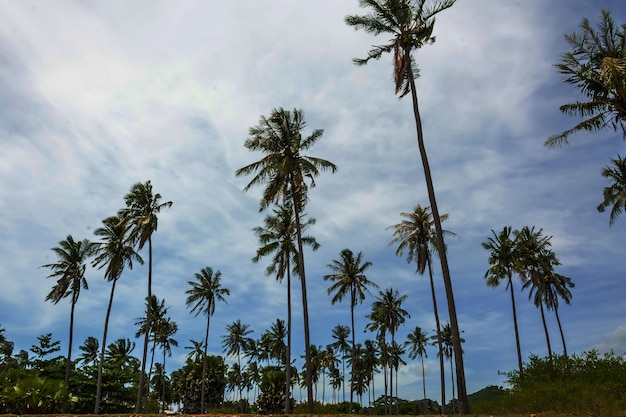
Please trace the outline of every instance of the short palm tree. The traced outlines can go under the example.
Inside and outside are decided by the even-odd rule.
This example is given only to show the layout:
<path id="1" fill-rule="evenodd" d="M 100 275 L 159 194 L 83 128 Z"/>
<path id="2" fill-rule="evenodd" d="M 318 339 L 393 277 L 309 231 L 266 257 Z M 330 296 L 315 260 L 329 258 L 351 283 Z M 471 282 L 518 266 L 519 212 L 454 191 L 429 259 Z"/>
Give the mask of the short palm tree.
<path id="1" fill-rule="evenodd" d="M 226 354 L 230 356 L 237 356 L 237 369 L 241 371 L 241 353 L 245 351 L 246 347 L 251 343 L 252 339 L 248 335 L 254 331 L 250 329 L 248 324 L 244 324 L 239 320 L 236 321 L 226 326 L 227 334 L 222 337 L 222 345 Z M 239 398 L 241 400 L 242 392 L 240 387 Z"/>
<path id="2" fill-rule="evenodd" d="M 298 263 L 298 273 L 301 282 L 303 307 L 304 332 L 308 413 L 314 413 L 314 406 L 311 367 L 309 320 L 301 224 L 303 209 L 308 197 L 308 186 L 306 179 L 310 180 L 311 188 L 315 185 L 314 179 L 323 171 L 335 172 L 337 168 L 332 162 L 302 154 L 321 138 L 323 130 L 314 130 L 310 136 L 304 138 L 301 132 L 306 126 L 302 110 L 287 111 L 280 108 L 272 110 L 270 117 L 261 117 L 258 125 L 249 129 L 250 138 L 246 140 L 244 146 L 252 151 L 260 151 L 266 155 L 260 160 L 236 170 L 236 176 L 255 175 L 244 188 L 244 192 L 257 185 L 266 185 L 260 203 L 261 212 L 272 204 L 286 203 L 293 209 L 296 228 Z"/>
<path id="3" fill-rule="evenodd" d="M 158 225 L 158 214 L 164 209 L 172 206 L 172 201 L 161 202 L 161 195 L 153 192 L 151 181 L 147 181 L 144 183 L 137 183 L 132 186 L 129 192 L 124 198 L 126 208 L 120 211 L 120 215 L 124 222 L 129 224 L 131 241 L 137 244 L 139 251 L 148 243 L 148 288 L 147 299 L 152 299 L 152 275 L 153 271 L 152 260 L 152 234 L 157 231 Z M 145 371 L 149 340 L 149 332 L 146 332 L 141 363 L 141 371 L 138 386 L 137 399 L 135 409 L 135 413 L 140 413 L 142 407 L 142 403 L 145 381 Z M 146 327 L 150 329 L 151 312 L 149 307 L 146 314 Z"/>
<path id="4" fill-rule="evenodd" d="M 258 238 L 261 245 L 252 261 L 256 263 L 263 257 L 273 254 L 272 263 L 266 268 L 265 275 L 275 275 L 277 280 L 282 281 L 287 275 L 287 339 L 286 364 L 291 364 L 292 307 L 291 309 L 291 273 L 292 265 L 297 275 L 299 268 L 299 257 L 294 241 L 297 241 L 296 224 L 294 220 L 292 208 L 288 204 L 284 204 L 273 210 L 274 214 L 265 217 L 263 227 L 257 227 L 253 229 Z M 284 414 L 290 414 L 290 408 L 291 366 L 286 366 L 285 401 Z M 302 244 L 310 246 L 315 252 L 320 246 L 313 236 L 302 236 Z M 301 231 L 305 231 L 310 226 L 316 223 L 314 218 L 309 218 L 306 222 L 301 220 Z"/>
<path id="5" fill-rule="evenodd" d="M 361 303 L 365 300 L 366 294 L 370 292 L 368 286 L 378 288 L 378 286 L 367 278 L 365 271 L 372 266 L 372 262 L 362 262 L 363 255 L 361 251 L 355 256 L 352 251 L 346 248 L 340 252 L 340 260 L 335 260 L 326 266 L 335 273 L 323 276 L 324 280 L 334 282 L 327 290 L 327 295 L 332 295 L 331 304 L 341 301 L 346 296 L 350 297 L 351 324 L 352 334 L 352 355 L 355 351 L 355 331 L 354 310 L 357 303 Z M 354 369 L 351 369 L 351 386 L 354 386 Z M 350 404 L 353 404 L 353 391 L 351 388 L 350 393 Z"/>
<path id="6" fill-rule="evenodd" d="M 401 98 L 411 93 L 418 146 L 424 172 L 427 189 L 434 222 L 438 247 L 445 248 L 444 238 L 430 167 L 426 150 L 415 82 L 417 67 L 412 56 L 413 52 L 428 44 L 432 44 L 435 40 L 433 34 L 436 15 L 454 5 L 455 0 L 430 1 L 426 0 L 360 0 L 361 6 L 368 8 L 371 12 L 365 16 L 351 15 L 345 17 L 345 22 L 356 29 L 362 29 L 374 35 L 386 34 L 391 36 L 390 43 L 374 46 L 369 52 L 366 59 L 353 59 L 356 65 L 365 65 L 372 59 L 380 59 L 384 53 L 393 53 L 393 76 L 395 83 L 395 91 Z M 465 413 L 469 411 L 466 394 L 465 377 L 456 310 L 446 252 L 442 251 L 440 259 L 448 306 L 448 310 L 452 328 L 459 387 L 460 412 Z"/>
<path id="7" fill-rule="evenodd" d="M 176 322 L 172 321 L 170 318 L 166 318 L 159 324 L 155 336 L 156 343 L 160 346 L 163 353 L 163 358 L 162 369 L 163 375 L 166 375 L 166 355 L 171 357 L 172 351 L 172 346 L 178 346 L 178 341 L 173 337 L 178 330 L 178 326 Z M 160 393 L 161 399 L 165 399 L 165 384 L 163 384 L 161 388 L 162 389 Z"/>
<path id="8" fill-rule="evenodd" d="M 97 364 L 98 360 L 99 342 L 97 338 L 92 336 L 88 336 L 83 343 L 79 348 L 82 353 L 79 360 L 85 364 L 89 364 L 90 363 L 95 366 Z"/>
<path id="9" fill-rule="evenodd" d="M 131 354 L 135 347 L 135 342 L 133 342 L 127 338 L 119 338 L 112 343 L 107 346 L 105 353 L 105 357 L 107 361 L 120 367 L 128 362 L 131 358 Z"/>
<path id="10" fill-rule="evenodd" d="M 426 407 L 425 414 L 429 414 L 428 405 L 426 396 L 425 379 L 424 357 L 427 357 L 427 352 L 426 347 L 429 343 L 430 337 L 417 325 L 412 332 L 408 334 L 405 344 L 409 350 L 409 358 L 414 360 L 419 356 L 421 361 L 423 388 L 424 407 Z M 437 340 L 441 340 L 440 336 Z"/>
<path id="11" fill-rule="evenodd" d="M 568 144 L 569 135 L 581 131 L 600 131 L 610 126 L 616 131 L 620 128 L 626 140 L 626 25 L 616 26 L 609 10 L 601 10 L 601 21 L 595 30 L 586 17 L 579 25 L 580 31 L 564 36 L 571 50 L 563 54 L 560 63 L 556 65 L 559 73 L 564 76 L 564 81 L 577 87 L 586 98 L 585 101 L 562 105 L 560 111 L 568 115 L 580 116 L 585 119 L 572 128 L 548 138 L 544 145 L 552 147 Z"/>
<path id="12" fill-rule="evenodd" d="M 608 179 L 611 183 L 609 186 L 604 188 L 603 194 L 604 200 L 597 208 L 599 212 L 603 212 L 609 207 L 611 207 L 609 225 L 612 226 L 617 218 L 626 210 L 626 160 L 619 155 L 616 159 L 611 159 L 612 165 L 604 168 L 602 172 L 602 176 Z"/>
<path id="13" fill-rule="evenodd" d="M 101 268 L 106 265 L 105 275 L 105 279 L 112 283 L 108 306 L 105 318 L 104 329 L 99 361 L 95 404 L 94 405 L 94 414 L 98 414 L 101 397 L 104 354 L 107 341 L 108 327 L 117 280 L 120 278 L 125 267 L 133 268 L 133 260 L 143 265 L 143 260 L 140 255 L 136 252 L 128 236 L 128 224 L 122 221 L 119 216 L 112 216 L 103 220 L 103 226 L 95 230 L 94 234 L 103 240 L 100 242 L 96 243 L 95 256 L 92 266 Z"/>
<path id="14" fill-rule="evenodd" d="M 335 341 L 330 344 L 331 348 L 337 352 L 341 353 L 342 369 L 342 401 L 345 402 L 345 360 L 351 348 L 348 343 L 348 339 L 351 334 L 351 329 L 347 326 L 342 325 L 338 325 L 333 328 L 332 333 L 332 337 Z"/>
<path id="15" fill-rule="evenodd" d="M 430 285 L 439 351 L 442 351 L 441 327 L 432 268 L 432 252 L 439 254 L 433 218 L 430 208 L 418 204 L 412 212 L 402 212 L 400 216 L 404 219 L 399 223 L 387 228 L 394 230 L 394 238 L 389 244 L 398 244 L 396 255 L 401 257 L 406 250 L 407 254 L 406 259 L 408 263 L 415 261 L 417 265 L 417 272 L 422 275 L 428 267 Z M 443 356 L 439 354 L 442 414 L 445 414 L 445 381 Z M 441 230 L 447 236 L 456 236 L 456 234 L 447 230 Z M 448 214 L 440 215 L 441 222 L 448 220 Z"/>
<path id="16" fill-rule="evenodd" d="M 214 314 L 216 301 L 221 301 L 226 302 L 225 296 L 230 295 L 230 290 L 221 286 L 221 273 L 219 270 L 214 273 L 212 267 L 206 267 L 194 275 L 197 281 L 187 281 L 191 288 L 186 291 L 187 296 L 186 303 L 187 307 L 191 307 L 191 313 L 195 313 L 196 316 L 202 313 L 206 315 L 207 319 L 204 341 L 204 348 L 202 374 L 201 393 L 201 412 L 205 413 L 205 403 L 207 360 L 208 338 L 209 334 L 210 318 Z"/>
<path id="17" fill-rule="evenodd" d="M 89 257 L 93 255 L 94 244 L 88 240 L 76 241 L 69 234 L 64 241 L 59 242 L 59 246 L 52 248 L 58 259 L 56 263 L 47 264 L 42 266 L 52 271 L 48 278 L 54 278 L 58 280 L 44 300 L 57 304 L 64 298 L 70 297 L 71 310 L 70 311 L 70 323 L 68 347 L 68 354 L 66 360 L 66 366 L 64 384 L 68 387 L 71 367 L 71 359 L 73 336 L 74 314 L 76 304 L 80 295 L 81 289 L 88 290 L 88 284 L 85 277 L 86 263 Z"/>
<path id="18" fill-rule="evenodd" d="M 521 272 L 522 264 L 522 255 L 518 244 L 518 240 L 514 237 L 510 226 L 505 226 L 501 232 L 497 233 L 492 229 L 492 236 L 482 243 L 483 248 L 490 251 L 488 260 L 490 267 L 486 272 L 484 277 L 489 287 L 498 287 L 503 281 L 507 281 L 505 290 L 510 290 L 516 346 L 519 371 L 521 375 L 523 368 L 515 300 L 515 294 L 513 284 L 513 275 Z"/>

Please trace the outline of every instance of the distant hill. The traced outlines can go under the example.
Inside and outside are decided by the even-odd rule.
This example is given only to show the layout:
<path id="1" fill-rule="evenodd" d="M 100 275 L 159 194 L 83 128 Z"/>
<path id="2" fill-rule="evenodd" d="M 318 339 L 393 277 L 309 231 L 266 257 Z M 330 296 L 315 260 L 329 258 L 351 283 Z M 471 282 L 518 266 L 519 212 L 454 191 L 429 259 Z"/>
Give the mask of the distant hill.
<path id="1" fill-rule="evenodd" d="M 474 404 L 481 401 L 493 399 L 506 394 L 508 392 L 501 387 L 499 387 L 494 385 L 490 385 L 472 394 L 468 394 L 468 400 L 470 407 Z"/>

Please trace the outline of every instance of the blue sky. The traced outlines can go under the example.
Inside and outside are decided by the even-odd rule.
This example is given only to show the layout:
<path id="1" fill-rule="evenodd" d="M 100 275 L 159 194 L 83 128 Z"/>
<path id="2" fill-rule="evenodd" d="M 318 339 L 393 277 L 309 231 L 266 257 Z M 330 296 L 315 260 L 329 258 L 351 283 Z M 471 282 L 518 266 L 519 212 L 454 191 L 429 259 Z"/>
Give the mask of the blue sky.
<path id="1" fill-rule="evenodd" d="M 398 334 L 401 341 L 416 324 L 431 332 L 434 327 L 428 283 L 387 244 L 393 238 L 387 228 L 418 203 L 428 203 L 416 142 L 411 102 L 394 97 L 390 56 L 359 68 L 350 59 L 365 56 L 371 45 L 387 42 L 344 25 L 344 15 L 362 13 L 356 0 L 303 2 L 281 0 L 213 2 L 180 1 L 40 2 L 0 1 L 0 206 L 0 324 L 18 349 L 29 349 L 39 335 L 51 332 L 66 351 L 70 305 L 43 302 L 53 283 L 39 266 L 56 261 L 50 249 L 70 233 L 76 239 L 91 238 L 103 219 L 123 208 L 123 197 L 135 182 L 151 180 L 156 191 L 175 204 L 162 214 L 154 239 L 154 294 L 164 299 L 180 329 L 169 370 L 182 365 L 189 340 L 203 338 L 205 320 L 191 316 L 185 306 L 186 283 L 206 265 L 222 272 L 222 284 L 232 291 L 227 304 L 219 304 L 212 320 L 209 350 L 222 355 L 221 338 L 227 325 L 238 319 L 249 325 L 257 338 L 276 318 L 286 318 L 285 284 L 264 275 L 265 263 L 251 263 L 258 244 L 252 231 L 266 215 L 257 211 L 261 188 L 243 194 L 246 178 L 235 178 L 235 170 L 261 158 L 243 147 L 249 129 L 276 107 L 303 109 L 310 130 L 324 128 L 324 135 L 310 153 L 334 162 L 339 170 L 318 177 L 306 212 L 318 221 L 310 230 L 322 247 L 306 256 L 312 343 L 324 346 L 331 342 L 331 329 L 338 324 L 349 325 L 349 303 L 331 304 L 323 276 L 344 247 L 359 252 L 374 265 L 367 276 L 382 288 L 393 287 L 409 297 L 405 305 L 412 317 Z M 552 0 L 509 1 L 463 0 L 437 18 L 435 43 L 414 55 L 422 73 L 417 85 L 427 145 L 440 211 L 451 216 L 444 226 L 460 236 L 447 241 L 459 323 L 463 332 L 468 393 L 504 381 L 499 372 L 517 367 L 509 297 L 503 288 L 488 288 L 484 281 L 488 254 L 481 246 L 494 228 L 536 226 L 549 235 L 562 264 L 558 271 L 575 281 L 572 304 L 560 310 L 570 353 L 596 348 L 626 353 L 624 235 L 625 218 L 608 228 L 608 215 L 596 212 L 606 183 L 599 173 L 609 160 L 626 149 L 619 133 L 576 134 L 568 148 L 543 148 L 544 139 L 573 125 L 577 119 L 560 114 L 559 105 L 580 99 L 575 89 L 563 83 L 553 66 L 567 47 L 562 35 L 576 30 L 583 16 L 596 23 L 602 7 L 611 9 L 618 24 L 626 21 L 621 1 Z M 147 268 L 138 267 L 124 274 L 117 287 L 108 340 L 135 335 L 134 319 L 143 315 Z M 88 269 L 89 291 L 83 292 L 77 306 L 74 357 L 87 335 L 100 338 L 110 289 L 100 270 Z M 517 295 L 523 356 L 547 354 L 539 312 L 522 292 Z M 410 361 L 400 370 L 400 397 L 421 397 L 420 364 Z M 426 382 L 429 397 L 438 398 L 438 363 L 434 348 L 428 352 Z M 300 302 L 294 302 L 294 355 L 303 354 Z M 373 336 L 362 332 L 373 296 L 356 308 L 358 340 Z M 548 317 L 555 351 L 562 350 L 553 316 Z M 439 269 L 435 269 L 440 306 L 445 304 Z"/>

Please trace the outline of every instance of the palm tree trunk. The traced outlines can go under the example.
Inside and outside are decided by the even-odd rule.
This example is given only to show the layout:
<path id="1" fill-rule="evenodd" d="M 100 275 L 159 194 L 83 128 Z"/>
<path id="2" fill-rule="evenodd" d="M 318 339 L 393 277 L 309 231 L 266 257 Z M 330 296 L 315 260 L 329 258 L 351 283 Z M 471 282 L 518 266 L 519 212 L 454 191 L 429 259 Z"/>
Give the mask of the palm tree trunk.
<path id="1" fill-rule="evenodd" d="M 70 318 L 69 340 L 68 347 L 68 353 L 66 361 L 65 377 L 64 379 L 65 385 L 69 390 L 69 381 L 71 362 L 71 352 L 73 340 L 73 334 L 74 314 L 76 301 L 76 291 L 73 291 L 72 296 L 72 300 Z"/>
<path id="2" fill-rule="evenodd" d="M 558 325 L 562 341 L 564 352 L 564 356 L 566 357 L 568 356 L 566 346 L 563 330 L 561 324 L 560 318 L 558 314 L 558 307 L 555 305 L 554 309 Z"/>
<path id="3" fill-rule="evenodd" d="M 552 362 L 552 351 L 551 346 L 548 329 L 543 306 L 543 303 L 540 303 L 540 309 L 542 321 L 546 338 L 548 353 L 548 357 L 549 355 L 550 362 Z"/>
<path id="4" fill-rule="evenodd" d="M 144 346 L 143 350 L 141 371 L 139 380 L 137 398 L 135 408 L 135 414 L 139 414 L 141 412 L 145 379 L 145 371 L 148 348 L 149 340 L 149 330 L 151 326 L 151 304 L 150 302 L 152 294 L 152 250 L 151 237 L 148 241 L 149 258 L 148 271 L 148 298 L 146 320 L 146 330 L 144 340 Z"/>
<path id="5" fill-rule="evenodd" d="M 441 402 L 442 406 L 441 413 L 445 415 L 445 372 L 443 350 L 443 343 L 441 335 L 441 326 L 439 316 L 435 289 L 433 276 L 430 255 L 429 253 L 427 260 L 427 263 L 429 274 L 434 313 L 436 324 L 437 340 L 439 352 L 439 357 L 441 389 Z"/>
<path id="6" fill-rule="evenodd" d="M 306 287 L 303 247 L 302 240 L 299 208 L 300 202 L 299 200 L 300 196 L 297 192 L 293 199 L 294 213 L 296 224 L 296 228 L 299 256 L 299 273 L 301 282 L 302 294 L 304 329 L 305 355 L 306 375 L 307 398 L 308 408 L 308 414 L 314 414 L 314 404 L 311 361 L 310 346 L 309 320 Z"/>
<path id="7" fill-rule="evenodd" d="M 354 380 L 356 359 L 355 356 L 355 335 L 354 328 L 355 330 L 354 314 L 355 298 L 354 293 L 352 285 L 350 289 L 351 293 L 351 322 L 352 330 L 351 328 L 352 338 L 352 342 L 351 359 L 352 363 L 351 366 L 350 389 L 350 398 L 349 413 L 352 413 L 353 394 Z"/>
<path id="8" fill-rule="evenodd" d="M 451 354 L 450 358 L 451 380 L 452 395 L 451 402 L 452 414 L 455 414 L 455 401 L 454 380 L 454 374 L 453 359 Z M 458 411 L 458 407 L 456 407 L 457 409 Z"/>
<path id="9" fill-rule="evenodd" d="M 424 142 L 421 120 L 412 68 L 407 71 L 409 77 L 417 134 L 417 140 L 425 176 L 431 209 L 435 226 L 437 240 L 437 244 L 440 249 L 439 257 L 441 264 L 450 320 L 454 353 L 456 365 L 459 403 L 459 413 L 466 414 L 470 411 L 467 398 L 463 359 L 463 352 L 462 352 L 454 298 L 450 273 L 448 264 L 440 218 L 437 206 L 433 183 Z M 410 59 L 409 55 L 407 52 L 407 59 Z"/>
<path id="10" fill-rule="evenodd" d="M 291 285 L 290 264 L 288 259 L 287 262 L 287 335 L 286 365 L 286 376 L 285 395 L 284 414 L 291 414 L 290 400 L 291 376 L 291 334 L 292 330 L 291 303 Z"/>
<path id="11" fill-rule="evenodd" d="M 205 384 L 206 376 L 207 361 L 208 347 L 208 343 L 209 329 L 211 313 L 211 302 L 209 299 L 209 304 L 207 308 L 207 323 L 205 335 L 204 347 L 203 366 L 202 370 L 201 393 L 201 400 L 200 409 L 201 413 L 206 413 L 205 406 L 205 400 L 206 382 Z"/>
<path id="12" fill-rule="evenodd" d="M 426 397 L 425 378 L 424 359 L 423 355 L 420 355 L 421 359 L 422 376 L 423 384 L 423 389 L 424 407 L 425 413 L 428 414 L 428 409 Z"/>
<path id="13" fill-rule="evenodd" d="M 513 314 L 514 328 L 516 341 L 516 345 L 518 360 L 518 365 L 521 376 L 523 372 L 523 367 L 521 351 L 520 340 L 518 326 L 515 301 L 513 285 L 512 279 L 512 275 L 513 274 L 509 273 L 508 280 L 508 284 L 511 294 L 512 310 Z"/>
<path id="14" fill-rule="evenodd" d="M 101 400 L 102 378 L 104 358 L 105 349 L 108 330 L 108 327 L 114 294 L 117 279 L 114 279 L 112 285 L 109 302 L 105 319 L 104 329 L 100 354 L 100 359 L 98 369 L 97 385 L 96 392 L 96 396 L 94 410 L 94 414 L 99 414 L 99 408 Z"/>

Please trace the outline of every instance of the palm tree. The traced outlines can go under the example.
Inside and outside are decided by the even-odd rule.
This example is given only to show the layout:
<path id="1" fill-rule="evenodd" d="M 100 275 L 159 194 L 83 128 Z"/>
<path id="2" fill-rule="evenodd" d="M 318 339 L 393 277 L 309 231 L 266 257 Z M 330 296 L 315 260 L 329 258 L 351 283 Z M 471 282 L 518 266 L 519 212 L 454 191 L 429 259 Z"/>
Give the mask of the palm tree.
<path id="1" fill-rule="evenodd" d="M 95 366 L 98 361 L 99 342 L 98 339 L 92 336 L 88 336 L 83 343 L 83 345 L 79 346 L 79 350 L 83 352 L 78 360 L 86 364 L 90 363 Z"/>
<path id="2" fill-rule="evenodd" d="M 597 208 L 599 212 L 604 212 L 606 208 L 612 206 L 608 225 L 612 226 L 618 216 L 622 214 L 626 209 L 626 160 L 619 155 L 616 159 L 610 159 L 613 165 L 605 167 L 602 172 L 602 176 L 606 178 L 611 182 L 610 186 L 604 188 L 603 194 L 604 200 Z"/>
<path id="3" fill-rule="evenodd" d="M 106 360 L 116 365 L 121 366 L 125 364 L 130 360 L 131 356 L 130 356 L 133 351 L 136 343 L 127 338 L 119 338 L 112 343 L 108 345 L 105 352 L 105 356 Z"/>
<path id="4" fill-rule="evenodd" d="M 342 325 L 338 325 L 333 328 L 332 333 L 332 337 L 336 341 L 329 345 L 332 349 L 341 354 L 342 366 L 342 388 L 343 396 L 342 401 L 345 402 L 345 359 L 347 355 L 351 348 L 348 342 L 348 338 L 351 334 L 351 329 L 347 326 Z"/>
<path id="5" fill-rule="evenodd" d="M 518 326 L 514 291 L 512 278 L 514 273 L 519 273 L 522 267 L 521 263 L 521 253 L 519 247 L 518 240 L 512 236 L 512 231 L 510 226 L 506 226 L 498 235 L 492 228 L 492 236 L 482 243 L 483 248 L 490 251 L 489 259 L 488 261 L 490 266 L 485 275 L 486 282 L 489 287 L 498 287 L 506 279 L 506 286 L 505 290 L 509 290 L 511 295 L 511 301 L 519 371 L 523 373 L 523 367 Z"/>
<path id="6" fill-rule="evenodd" d="M 583 117 L 584 120 L 562 133 L 553 135 L 546 140 L 545 145 L 552 147 L 568 144 L 568 139 L 571 134 L 581 131 L 599 131 L 611 126 L 615 132 L 620 128 L 625 139 L 626 135 L 626 25 L 616 26 L 609 11 L 604 9 L 601 13 L 601 20 L 596 31 L 590 24 L 588 19 L 583 19 L 579 26 L 580 30 L 564 37 L 572 50 L 563 54 L 560 63 L 556 65 L 559 73 L 565 77 L 564 82 L 575 85 L 586 98 L 586 101 L 562 105 L 559 110 L 565 114 Z"/>
<path id="7" fill-rule="evenodd" d="M 295 222 L 293 216 L 293 210 L 287 205 L 283 205 L 273 210 L 274 216 L 265 216 L 264 227 L 257 227 L 253 229 L 262 246 L 257 250 L 257 254 L 252 260 L 256 263 L 263 257 L 273 254 L 272 262 L 265 270 L 266 275 L 275 275 L 277 280 L 282 281 L 287 274 L 287 347 L 285 364 L 291 364 L 291 337 L 292 333 L 291 300 L 291 268 L 292 262 L 297 275 L 299 258 L 294 242 L 297 238 Z M 284 414 L 290 414 L 291 366 L 286 365 L 285 402 Z M 315 252 L 320 246 L 313 236 L 302 236 L 302 243 L 309 245 Z M 311 225 L 315 224 L 315 219 L 311 218 L 305 222 L 301 219 L 301 231 L 305 230 Z"/>
<path id="8" fill-rule="evenodd" d="M 367 405 L 371 406 L 371 401 L 375 400 L 375 392 L 374 375 L 377 371 L 378 366 L 380 363 L 380 353 L 378 346 L 376 342 L 370 339 L 364 341 L 363 350 L 363 358 L 362 364 L 363 368 L 363 372 L 366 372 L 368 379 L 371 384 L 371 396 L 369 395 L 370 391 L 368 385 L 368 396 L 370 400 Z"/>
<path id="9" fill-rule="evenodd" d="M 411 93 L 417 136 L 417 140 L 436 232 L 437 247 L 445 248 L 444 237 L 425 145 L 415 82 L 417 68 L 411 53 L 427 44 L 432 44 L 435 40 L 433 33 L 436 15 L 454 5 L 455 0 L 434 1 L 427 5 L 427 0 L 361 0 L 361 6 L 371 8 L 372 13 L 363 16 L 353 15 L 346 16 L 345 21 L 348 25 L 375 35 L 388 34 L 392 36 L 391 42 L 385 45 L 374 46 L 369 52 L 366 59 L 353 59 L 357 65 L 365 65 L 372 59 L 379 60 L 384 53 L 393 52 L 393 74 L 395 82 L 395 91 L 401 98 Z M 446 252 L 441 251 L 440 259 L 448 306 L 448 310 L 452 328 L 459 388 L 460 412 L 465 413 L 469 411 L 467 400 L 463 361 L 461 350 L 455 303 Z"/>
<path id="10" fill-rule="evenodd" d="M 161 325 L 163 324 L 166 318 L 169 308 L 165 306 L 165 299 L 160 300 L 153 294 L 149 302 L 146 298 L 146 311 L 151 310 L 151 318 L 149 328 L 147 325 L 146 317 L 137 318 L 135 324 L 139 329 L 135 332 L 135 337 L 139 337 L 147 332 L 149 335 L 149 339 L 152 343 L 152 347 L 150 348 L 151 354 L 150 365 L 148 369 L 148 381 L 150 381 L 152 373 L 157 342 L 157 334 Z M 146 396 L 148 396 L 150 385 L 146 384 Z"/>
<path id="11" fill-rule="evenodd" d="M 124 222 L 129 224 L 131 241 L 137 244 L 139 251 L 143 248 L 146 243 L 148 243 L 148 288 L 147 299 L 152 299 L 152 234 L 157 231 L 158 225 L 158 215 L 163 209 L 171 207 L 173 203 L 170 201 L 162 203 L 160 193 L 153 194 L 151 182 L 149 180 L 144 183 L 139 182 L 132 186 L 129 193 L 124 197 L 126 208 L 121 211 L 120 214 Z M 140 413 L 142 404 L 143 393 L 145 381 L 145 371 L 149 340 L 149 332 L 145 332 L 144 343 L 141 365 L 141 370 L 138 387 L 137 399 L 135 409 L 135 413 Z M 146 314 L 146 328 L 150 329 L 151 312 L 149 307 Z"/>
<path id="12" fill-rule="evenodd" d="M 222 345 L 226 354 L 230 356 L 237 356 L 237 369 L 241 371 L 241 354 L 251 342 L 252 340 L 248 335 L 254 331 L 249 329 L 249 325 L 243 323 L 239 320 L 236 321 L 226 326 L 227 334 L 222 337 Z M 242 392 L 240 388 L 240 398 L 241 400 Z"/>
<path id="13" fill-rule="evenodd" d="M 166 356 L 171 356 L 172 353 L 171 346 L 178 346 L 178 341 L 173 338 L 174 334 L 178 331 L 178 324 L 169 318 L 166 318 L 160 322 L 155 333 L 155 340 L 160 346 L 163 353 L 163 360 L 162 369 L 163 375 L 166 375 Z M 165 399 L 165 384 L 162 384 L 161 399 Z M 165 407 L 164 402 L 162 407 Z"/>
<path id="14" fill-rule="evenodd" d="M 193 362 L 198 362 L 204 355 L 203 346 L 204 348 L 204 341 L 197 341 L 192 339 L 188 339 L 192 344 L 189 346 L 185 346 L 185 349 L 191 351 L 187 355 L 187 359 Z"/>
<path id="15" fill-rule="evenodd" d="M 186 282 L 192 287 L 186 291 L 187 296 L 186 303 L 187 307 L 192 307 L 190 312 L 197 316 L 201 313 L 205 314 L 207 319 L 204 342 L 204 348 L 201 389 L 201 412 L 205 413 L 205 402 L 207 359 L 208 340 L 210 321 L 211 316 L 214 314 L 216 301 L 222 301 L 226 303 L 225 295 L 230 295 L 229 289 L 221 287 L 221 273 L 219 270 L 214 273 L 211 267 L 206 267 L 201 269 L 200 273 L 194 275 L 198 282 L 190 281 Z"/>
<path id="16" fill-rule="evenodd" d="M 64 298 L 70 297 L 71 310 L 70 313 L 70 323 L 68 347 L 68 354 L 66 360 L 66 366 L 64 383 L 68 388 L 71 365 L 71 359 L 73 336 L 74 314 L 76 304 L 80 295 L 81 289 L 88 290 L 88 284 L 85 277 L 86 263 L 88 258 L 93 254 L 94 244 L 88 240 L 76 241 L 69 234 L 64 241 L 59 242 L 59 246 L 51 249 L 57 255 L 58 259 L 57 263 L 48 264 L 41 266 L 52 271 L 48 278 L 56 278 L 57 280 L 50 293 L 46 296 L 45 300 L 50 301 L 56 304 Z"/>
<path id="17" fill-rule="evenodd" d="M 394 238 L 389 244 L 398 244 L 395 256 L 402 256 L 403 252 L 407 251 L 407 262 L 415 261 L 417 265 L 417 272 L 422 275 L 428 267 L 431 294 L 436 325 L 438 349 L 442 351 L 441 328 L 432 269 L 432 251 L 439 255 L 433 217 L 429 207 L 422 207 L 419 203 L 412 212 L 401 212 L 403 219 L 400 223 L 387 227 L 394 230 Z M 442 413 L 445 414 L 445 381 L 443 356 L 439 354 L 440 366 L 440 374 Z M 443 235 L 456 236 L 456 234 L 447 230 L 443 230 Z M 448 214 L 440 215 L 441 222 L 448 220 Z"/>
<path id="18" fill-rule="evenodd" d="M 308 306 L 307 302 L 306 283 L 301 222 L 303 209 L 308 197 L 308 185 L 305 179 L 311 180 L 311 187 L 315 186 L 314 178 L 322 171 L 336 172 L 336 166 L 330 162 L 323 159 L 303 155 L 302 152 L 307 150 L 323 135 L 323 130 L 314 130 L 310 136 L 303 138 L 301 131 L 306 127 L 303 111 L 295 109 L 291 112 L 280 108 L 273 110 L 269 118 L 261 117 L 258 125 L 249 129 L 250 138 L 246 140 L 244 146 L 250 150 L 263 152 L 265 157 L 236 171 L 236 176 L 255 174 L 252 180 L 244 187 L 244 192 L 256 185 L 266 184 L 260 203 L 261 212 L 272 204 L 277 204 L 282 199 L 283 203 L 288 202 L 293 210 L 296 227 L 298 262 L 298 274 L 301 280 L 303 307 L 305 350 L 305 358 L 307 373 L 306 383 L 307 387 L 308 413 L 314 413 L 314 403 L 312 385 Z"/>
<path id="19" fill-rule="evenodd" d="M 334 260 L 326 266 L 335 273 L 323 276 L 324 281 L 330 280 L 333 284 L 327 290 L 327 295 L 332 295 L 331 304 L 341 301 L 343 297 L 349 295 L 350 299 L 352 340 L 352 354 L 355 354 L 355 333 L 354 310 L 357 303 L 361 303 L 365 300 L 366 294 L 370 292 L 368 286 L 378 287 L 375 283 L 369 280 L 365 274 L 365 271 L 372 266 L 372 262 L 362 262 L 363 255 L 361 251 L 355 256 L 352 251 L 346 248 L 340 252 L 340 260 Z M 351 369 L 351 387 L 354 385 L 354 369 Z M 353 404 L 353 391 L 351 388 L 350 392 L 350 404 Z M 357 362 L 353 357 L 353 363 Z"/>
<path id="20" fill-rule="evenodd" d="M 425 379 L 424 357 L 427 357 L 426 345 L 428 345 L 429 337 L 419 326 L 416 326 L 412 332 L 408 334 L 406 343 L 405 344 L 409 349 L 409 358 L 414 360 L 419 356 L 421 361 L 422 375 L 423 387 L 424 405 L 426 408 L 424 413 L 429 414 L 428 405 L 426 396 Z M 440 341 L 442 337 L 437 337 L 438 341 Z"/>
<path id="21" fill-rule="evenodd" d="M 108 331 L 108 327 L 112 305 L 116 284 L 126 266 L 132 269 L 134 260 L 143 265 L 143 260 L 135 250 L 128 237 L 128 230 L 127 223 L 123 222 L 119 216 L 112 216 L 103 220 L 103 226 L 95 230 L 94 234 L 103 240 L 100 242 L 96 243 L 95 256 L 92 266 L 101 268 L 106 265 L 105 275 L 105 279 L 112 283 L 108 306 L 105 318 L 104 329 L 100 354 L 100 360 L 98 366 L 98 372 L 95 405 L 94 406 L 94 414 L 98 414 L 101 398 L 103 363 Z"/>

